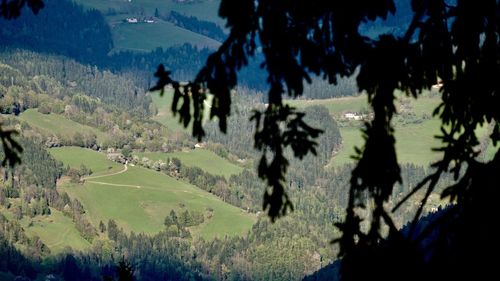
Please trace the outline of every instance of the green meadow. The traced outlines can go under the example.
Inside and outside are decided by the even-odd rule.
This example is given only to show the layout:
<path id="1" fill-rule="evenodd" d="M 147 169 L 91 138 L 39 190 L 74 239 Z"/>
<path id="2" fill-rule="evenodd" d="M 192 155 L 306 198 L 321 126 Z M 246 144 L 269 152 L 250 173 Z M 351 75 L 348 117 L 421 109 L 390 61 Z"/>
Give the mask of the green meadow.
<path id="1" fill-rule="evenodd" d="M 439 152 L 433 151 L 432 148 L 437 148 L 441 146 L 441 141 L 435 137 L 440 133 L 440 129 L 441 121 L 436 117 L 431 117 L 434 110 L 441 101 L 438 97 L 425 93 L 417 99 L 400 95 L 396 103 L 396 107 L 401 114 L 396 115 L 393 122 L 395 130 L 396 146 L 396 150 L 399 163 L 411 163 L 426 166 L 436 161 L 441 157 Z M 291 105 L 301 108 L 313 105 L 320 105 L 325 106 L 336 120 L 342 120 L 342 113 L 347 111 L 358 112 L 362 111 L 368 108 L 366 95 L 358 95 L 360 96 L 338 98 L 321 100 L 298 100 L 286 101 Z M 355 147 L 362 147 L 364 143 L 361 131 L 362 125 L 362 121 L 352 121 L 348 122 L 340 122 L 340 131 L 343 141 L 343 146 L 334 156 L 328 166 L 335 167 L 348 163 L 353 162 L 352 157 L 355 153 Z M 490 144 L 484 154 L 484 159 L 489 161 L 498 148 Z M 479 138 L 483 137 L 486 132 L 486 127 L 477 128 L 476 133 Z"/>
<path id="2" fill-rule="evenodd" d="M 64 215 L 60 212 L 54 209 L 51 209 L 51 214 L 47 216 L 38 216 L 34 218 L 30 218 L 26 216 L 21 220 L 21 224 L 28 235 L 34 236 L 35 235 L 39 236 L 43 243 L 48 246 L 51 251 L 51 254 L 57 254 L 62 252 L 65 248 L 70 247 L 74 250 L 81 251 L 88 249 L 90 247 L 90 243 L 86 240 L 82 238 L 80 234 L 73 224 L 72 219 Z"/>
<path id="3" fill-rule="evenodd" d="M 191 123 L 186 129 L 178 120 L 178 116 L 174 116 L 171 110 L 171 108 L 173 97 L 173 89 L 165 89 L 164 95 L 160 97 L 160 92 L 151 92 L 150 94 L 152 98 L 153 103 L 158 111 L 157 115 L 152 119 L 160 123 L 169 129 L 174 132 L 184 132 L 190 134 L 191 132 Z M 204 119 L 205 121 L 209 119 L 210 109 L 210 105 L 212 101 L 212 96 L 208 95 L 204 108 Z M 183 103 L 180 101 L 178 105 L 179 106 Z"/>
<path id="4" fill-rule="evenodd" d="M 228 178 L 232 175 L 239 174 L 243 169 L 227 160 L 208 150 L 202 149 L 193 149 L 193 150 L 168 153 L 154 152 L 138 153 L 134 154 L 141 158 L 146 157 L 151 160 L 156 161 L 161 160 L 165 162 L 169 159 L 174 158 L 178 158 L 182 164 L 191 167 L 198 167 L 211 174 L 224 176 Z"/>
<path id="5" fill-rule="evenodd" d="M 394 123 L 396 138 L 396 150 L 399 163 L 412 163 L 425 166 L 439 159 L 440 153 L 431 150 L 440 146 L 440 141 L 434 137 L 439 133 L 440 123 L 439 119 L 432 117 L 432 113 L 439 103 L 440 99 L 429 94 L 424 94 L 416 100 L 410 97 L 400 96 L 395 105 L 402 114 L 398 115 L 394 118 Z M 298 100 L 286 101 L 291 105 L 301 108 L 313 105 L 320 105 L 325 106 L 336 120 L 342 120 L 342 113 L 347 111 L 358 112 L 366 111 L 368 107 L 366 94 L 357 96 L 336 98 L 321 100 Z M 353 162 L 352 157 L 355 153 L 354 147 L 361 147 L 364 143 L 361 131 L 362 126 L 362 121 L 352 121 L 345 123 L 340 123 L 340 131 L 343 141 L 343 146 L 334 156 L 329 165 L 334 167 Z M 412 120 L 408 115 L 414 116 L 416 120 Z"/>
<path id="6" fill-rule="evenodd" d="M 96 227 L 100 221 L 106 222 L 110 219 L 116 220 L 119 226 L 128 231 L 141 232 L 152 234 L 164 229 L 163 222 L 166 215 L 173 209 L 180 213 L 185 208 L 189 210 L 196 210 L 204 213 L 209 209 L 213 209 L 213 216 L 201 225 L 191 229 L 194 236 L 206 239 L 228 235 L 241 235 L 250 229 L 255 220 L 254 216 L 238 208 L 223 202 L 219 198 L 192 185 L 174 179 L 161 173 L 139 167 L 129 167 L 120 173 L 112 173 L 108 176 L 102 175 L 95 178 L 89 177 L 84 184 L 74 184 L 66 183 L 58 188 L 68 193 L 71 198 L 76 198 L 81 201 L 87 213 L 89 219 Z M 72 165 L 79 165 L 86 162 L 89 157 L 93 157 L 94 151 L 83 149 L 79 153 L 74 155 Z M 109 164 L 88 166 L 96 168 L 101 167 L 105 169 L 111 165 L 111 160 Z M 95 170 L 100 174 L 103 170 Z"/>
<path id="7" fill-rule="evenodd" d="M 74 1 L 86 7 L 100 10 L 104 15 L 111 28 L 114 45 L 114 51 L 126 50 L 144 52 L 148 52 L 159 47 L 167 48 L 173 46 L 187 43 L 201 48 L 206 47 L 213 49 L 218 47 L 220 43 L 212 39 L 177 26 L 173 24 L 159 19 L 155 19 L 155 23 L 150 24 L 146 23 L 129 24 L 123 22 L 126 18 L 133 17 L 139 18 L 154 16 L 156 8 L 161 15 L 166 15 L 172 10 L 184 15 L 197 17 L 198 19 L 217 23 L 219 26 L 224 27 L 225 23 L 218 15 L 220 0 L 214 0 L 202 1 L 194 3 L 179 3 L 175 1 L 139 0 L 126 1 L 122 0 L 78 0 Z M 118 14 L 109 14 L 113 11 Z"/>
<path id="8" fill-rule="evenodd" d="M 184 132 L 189 133 L 188 129 L 183 127 L 178 121 L 178 116 L 174 116 L 171 110 L 171 106 L 173 97 L 173 90 L 169 89 L 166 89 L 164 95 L 161 97 L 159 92 L 151 92 L 150 94 L 152 98 L 153 103 L 158 111 L 157 115 L 153 117 L 153 121 L 154 120 L 160 123 L 172 131 L 177 132 Z"/>
<path id="9" fill-rule="evenodd" d="M 106 158 L 105 154 L 95 151 L 88 149 L 77 147 L 58 147 L 56 148 L 51 148 L 50 153 L 58 160 L 63 162 L 64 164 L 73 168 L 79 169 L 82 164 L 89 168 L 93 171 L 92 176 L 98 175 L 107 174 L 119 171 L 123 169 L 123 165 L 110 161 Z"/>
<path id="10" fill-rule="evenodd" d="M 43 114 L 38 112 L 37 109 L 29 109 L 20 114 L 20 119 L 28 123 L 30 126 L 35 127 L 44 132 L 54 134 L 58 136 L 69 138 L 73 137 L 76 133 L 89 134 L 95 134 L 97 138 L 97 142 L 100 143 L 104 142 L 108 137 L 105 133 L 98 130 L 89 126 L 83 125 L 79 123 L 73 121 L 61 115 L 52 113 L 50 114 Z"/>
<path id="11" fill-rule="evenodd" d="M 210 38 L 176 26 L 171 23 L 163 21 L 157 21 L 151 24 L 145 23 L 130 24 L 126 23 L 118 23 L 113 25 L 112 32 L 115 51 L 126 50 L 145 52 L 149 52 L 159 47 L 167 48 L 172 46 L 181 45 L 187 42 L 200 48 L 207 47 L 211 49 L 216 49 L 220 44 L 220 43 Z"/>
<path id="12" fill-rule="evenodd" d="M 344 111 L 350 111 L 359 112 L 368 107 L 366 95 L 358 95 L 360 96 L 345 97 L 326 99 L 304 100 L 288 100 L 287 103 L 298 108 L 302 108 L 315 105 L 320 105 L 325 107 L 329 110 L 330 114 L 334 115 L 339 114 Z"/>
<path id="13" fill-rule="evenodd" d="M 395 130 L 396 134 L 396 150 L 399 163 L 411 163 L 426 166 L 439 159 L 440 155 L 438 152 L 432 151 L 432 148 L 436 148 L 440 146 L 440 141 L 434 137 L 439 131 L 440 121 L 437 119 L 431 119 L 422 123 L 403 126 L 397 126 Z M 355 155 L 355 151 L 354 147 L 362 147 L 364 142 L 362 135 L 361 129 L 356 127 L 342 127 L 340 131 L 343 141 L 343 148 L 331 159 L 330 166 L 334 167 L 353 162 L 351 156 Z"/>

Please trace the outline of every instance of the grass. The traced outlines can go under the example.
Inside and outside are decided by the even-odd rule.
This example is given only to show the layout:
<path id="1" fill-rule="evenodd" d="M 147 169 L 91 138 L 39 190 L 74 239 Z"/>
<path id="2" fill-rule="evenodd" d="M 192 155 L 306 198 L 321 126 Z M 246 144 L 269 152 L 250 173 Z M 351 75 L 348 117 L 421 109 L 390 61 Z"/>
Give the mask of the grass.
<path id="1" fill-rule="evenodd" d="M 83 125 L 79 123 L 73 121 L 61 115 L 57 114 L 43 114 L 38 112 L 37 109 L 29 109 L 20 114 L 20 119 L 28 123 L 29 125 L 37 128 L 44 132 L 56 135 L 60 137 L 71 138 L 77 133 L 88 134 L 95 134 L 97 138 L 97 142 L 102 144 L 108 137 L 105 133 L 98 130 L 89 126 Z"/>
<path id="2" fill-rule="evenodd" d="M 54 209 L 51 209 L 51 214 L 47 216 L 38 216 L 34 218 L 24 217 L 20 222 L 22 226 L 26 231 L 27 235 L 32 236 L 36 235 L 39 236 L 42 242 L 50 248 L 52 254 L 62 253 L 65 248 L 70 247 L 74 250 L 83 251 L 90 247 L 90 243 L 81 237 L 70 218 L 65 216 L 60 212 Z"/>
<path id="3" fill-rule="evenodd" d="M 431 148 L 438 147 L 440 142 L 435 136 L 439 131 L 440 121 L 437 118 L 423 119 L 421 123 L 412 123 L 396 122 L 395 128 L 396 134 L 396 149 L 399 163 L 412 163 L 425 166 L 439 158 L 440 154 L 431 150 Z M 313 105 L 320 105 L 324 106 L 329 110 L 330 114 L 336 118 L 340 117 L 342 112 L 349 111 L 359 112 L 367 108 L 367 99 L 365 95 L 338 98 L 321 100 L 297 100 L 289 101 L 290 104 L 300 108 Z M 334 167 L 353 162 L 350 156 L 354 155 L 354 147 L 361 147 L 364 143 L 360 129 L 362 122 L 350 122 L 345 126 L 340 128 L 340 132 L 343 139 L 343 148 L 331 159 L 330 166 Z M 430 116 L 435 107 L 439 104 L 441 99 L 424 95 L 415 100 L 412 98 L 403 97 L 402 99 L 408 102 L 409 106 L 409 111 L 420 117 L 426 114 Z M 397 117 L 401 122 L 403 117 Z"/>
<path id="4" fill-rule="evenodd" d="M 223 202 L 218 198 L 194 186 L 176 180 L 163 174 L 139 167 L 128 167 L 127 171 L 122 173 L 88 180 L 82 185 L 73 185 L 66 183 L 58 188 L 68 193 L 73 198 L 79 198 L 88 214 L 89 219 L 96 227 L 100 221 L 106 222 L 110 219 L 115 219 L 119 225 L 127 231 L 141 232 L 153 234 L 163 229 L 163 220 L 172 208 L 180 213 L 183 208 L 205 212 L 207 208 L 211 208 L 215 211 L 213 217 L 192 230 L 194 236 L 206 239 L 228 235 L 240 235 L 249 230 L 255 221 L 255 217 L 238 208 Z M 89 157 L 91 152 L 87 151 L 74 155 L 75 158 L 81 158 L 80 162 Z M 74 163 L 79 163 L 76 159 Z"/>
<path id="5" fill-rule="evenodd" d="M 353 162 L 353 158 L 352 160 L 351 157 L 355 153 L 354 147 L 359 147 L 363 144 L 363 140 L 361 136 L 361 132 L 359 128 L 348 127 L 346 128 L 340 128 L 340 133 L 342 137 L 343 146 L 339 152 L 334 155 L 329 165 L 335 167 L 341 166 L 345 164 Z"/>
<path id="6" fill-rule="evenodd" d="M 154 92 L 150 93 L 153 103 L 158 111 L 157 115 L 152 119 L 160 123 L 169 129 L 174 132 L 184 132 L 190 134 L 192 126 L 191 124 L 186 128 L 178 122 L 178 116 L 174 116 L 171 110 L 171 106 L 173 98 L 173 90 L 169 89 L 166 89 L 164 94 L 162 97 L 159 92 Z M 205 121 L 209 119 L 209 105 L 211 102 L 212 97 L 210 94 L 207 99 L 207 103 L 205 104 L 204 117 Z M 180 101 L 178 106 L 182 105 L 182 101 Z"/>
<path id="7" fill-rule="evenodd" d="M 159 47 L 167 48 L 172 46 L 181 45 L 187 42 L 200 48 L 207 47 L 211 49 L 216 49 L 220 44 L 220 43 L 210 38 L 176 26 L 168 22 L 158 21 L 152 24 L 144 23 L 131 24 L 125 23 L 119 23 L 113 26 L 112 30 L 113 40 L 115 48 L 114 51 L 125 50 L 148 52 Z"/>
<path id="8" fill-rule="evenodd" d="M 243 169 L 240 167 L 231 163 L 225 159 L 208 150 L 202 149 L 196 149 L 184 152 L 162 153 L 158 152 L 146 153 L 137 153 L 136 155 L 140 157 L 146 157 L 154 161 L 162 160 L 166 162 L 168 158 L 177 158 L 181 160 L 182 164 L 191 167 L 198 167 L 211 174 L 224 176 L 228 178 L 232 175 L 239 174 Z"/>
<path id="9" fill-rule="evenodd" d="M 344 97 L 327 99 L 305 100 L 288 100 L 287 103 L 298 108 L 302 108 L 314 105 L 320 105 L 326 107 L 329 111 L 331 115 L 340 116 L 342 112 L 348 111 L 357 112 L 361 112 L 369 108 L 366 95 L 360 95 L 356 96 Z M 428 94 L 424 94 L 417 99 L 406 97 L 402 97 L 398 94 L 400 100 L 404 100 L 410 102 L 411 111 L 419 116 L 425 113 L 431 115 L 434 109 L 437 107 L 441 100 L 436 97 L 432 97 Z"/>
<path id="10" fill-rule="evenodd" d="M 154 120 L 160 123 L 172 131 L 177 132 L 184 132 L 189 133 L 187 129 L 182 126 L 178 121 L 178 116 L 174 117 L 170 109 L 171 107 L 173 96 L 173 90 L 165 90 L 165 94 L 161 97 L 159 93 L 154 92 L 150 93 L 152 98 L 153 103 L 158 111 L 157 115 L 153 117 Z"/>
<path id="11" fill-rule="evenodd" d="M 368 107 L 367 100 L 365 95 L 358 95 L 360 96 L 348 97 L 334 98 L 330 99 L 312 100 L 290 100 L 286 102 L 298 108 L 303 108 L 308 106 L 319 105 L 326 107 L 332 115 L 338 115 L 345 111 L 350 111 L 359 112 Z"/>
<path id="12" fill-rule="evenodd" d="M 440 124 L 440 120 L 435 118 L 426 121 L 420 124 L 415 124 L 398 127 L 396 129 L 396 150 L 399 163 L 412 163 L 425 166 L 439 159 L 441 154 L 432 150 L 432 148 L 438 148 L 442 142 L 434 137 L 439 133 Z"/>
<path id="13" fill-rule="evenodd" d="M 404 126 L 396 127 L 396 150 L 399 163 L 411 163 L 426 166 L 439 159 L 440 153 L 431 150 L 440 146 L 440 141 L 434 137 L 439 131 L 440 120 L 436 119 L 431 119 L 420 124 L 415 124 Z M 361 147 L 364 143 L 360 128 L 348 127 L 346 128 L 341 128 L 340 131 L 343 141 L 344 146 L 331 160 L 330 165 L 334 167 L 353 162 L 351 156 L 355 154 L 354 146 Z"/>
<path id="14" fill-rule="evenodd" d="M 176 26 L 168 22 L 156 19 L 155 24 L 148 24 L 142 23 L 134 24 L 122 23 L 123 20 L 129 17 L 136 17 L 140 18 L 154 16 L 156 8 L 161 15 L 167 15 L 171 10 L 190 16 L 194 16 L 201 20 L 214 22 L 223 27 L 225 24 L 224 20 L 218 16 L 219 0 L 214 0 L 202 1 L 194 3 L 179 3 L 169 0 L 165 1 L 151 0 L 134 0 L 130 2 L 122 0 L 76 0 L 77 3 L 81 4 L 85 7 L 97 9 L 106 14 L 112 9 L 119 13 L 115 15 L 106 16 L 106 20 L 110 24 L 115 48 L 113 51 L 127 50 L 143 52 L 147 52 L 160 47 L 164 48 L 187 43 L 200 47 L 207 47 L 213 49 L 218 47 L 220 43 L 210 38 Z"/>
<path id="15" fill-rule="evenodd" d="M 422 123 L 404 123 L 403 117 L 397 117 L 398 121 L 395 126 L 396 150 L 399 163 L 411 163 L 426 166 L 439 159 L 441 153 L 431 150 L 440 146 L 442 142 L 434 137 L 440 133 L 440 120 L 436 117 L 428 119 L 422 119 Z M 341 127 L 340 130 L 343 140 L 344 147 L 335 155 L 329 165 L 335 167 L 354 161 L 350 158 L 354 153 L 354 146 L 361 147 L 364 143 L 360 129 L 357 127 Z M 362 101 L 359 97 L 345 98 L 326 100 L 315 100 L 311 103 L 322 104 L 328 107 L 331 113 L 335 115 L 336 112 L 348 110 L 356 111 L 356 108 L 360 108 Z M 410 103 L 409 110 L 417 116 L 421 117 L 425 114 L 430 115 L 440 102 L 440 98 L 424 95 L 416 100 L 409 98 L 405 98 Z M 485 159 L 491 159 L 492 154 L 497 150 L 490 145 L 485 154 Z M 482 137 L 486 132 L 486 127 L 481 127 L 476 130 L 477 137 Z M 299 106 L 305 106 L 309 101 L 293 101 Z M 366 101 L 366 97 L 362 96 L 362 98 Z"/>
<path id="16" fill-rule="evenodd" d="M 490 142 L 484 154 L 484 160 L 489 161 L 493 160 L 493 159 L 495 155 L 498 151 L 500 149 L 500 145 L 498 142 L 496 146 L 494 146 L 492 142 Z"/>
<path id="17" fill-rule="evenodd" d="M 92 176 L 106 174 L 116 172 L 123 169 L 123 166 L 117 163 L 108 160 L 104 154 L 93 150 L 79 147 L 60 147 L 56 148 L 52 148 L 48 151 L 58 160 L 71 167 L 79 169 L 82 164 L 91 169 L 93 173 Z"/>

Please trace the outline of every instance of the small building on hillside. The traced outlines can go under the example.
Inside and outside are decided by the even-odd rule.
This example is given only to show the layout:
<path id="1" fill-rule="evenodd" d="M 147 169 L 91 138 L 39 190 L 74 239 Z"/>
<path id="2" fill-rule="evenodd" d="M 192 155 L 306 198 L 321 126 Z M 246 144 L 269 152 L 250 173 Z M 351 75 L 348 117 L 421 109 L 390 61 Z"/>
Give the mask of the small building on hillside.
<path id="1" fill-rule="evenodd" d="M 138 23 L 138 19 L 136 18 L 128 18 L 125 20 L 129 23 Z"/>
<path id="2" fill-rule="evenodd" d="M 122 153 L 118 153 L 114 152 L 115 153 L 108 153 L 107 155 L 107 159 L 109 160 L 123 164 L 126 164 L 127 162 L 126 158 L 125 157 Z"/>
<path id="3" fill-rule="evenodd" d="M 356 112 L 348 112 L 344 113 L 344 118 L 351 120 L 361 120 L 363 119 L 363 115 Z"/>

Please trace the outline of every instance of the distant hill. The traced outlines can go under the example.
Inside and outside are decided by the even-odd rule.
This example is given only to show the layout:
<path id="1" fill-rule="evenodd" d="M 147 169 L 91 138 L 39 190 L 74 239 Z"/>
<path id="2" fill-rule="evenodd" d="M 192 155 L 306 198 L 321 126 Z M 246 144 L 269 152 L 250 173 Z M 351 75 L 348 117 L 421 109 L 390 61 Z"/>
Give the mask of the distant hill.
<path id="1" fill-rule="evenodd" d="M 105 17 L 111 28 L 115 48 L 114 51 L 125 50 L 146 52 L 151 51 L 159 47 L 167 48 L 168 47 L 181 45 L 187 43 L 201 48 L 206 47 L 213 49 L 217 48 L 220 43 L 200 33 L 197 33 L 190 29 L 177 26 L 172 23 L 165 20 L 172 11 L 188 16 L 220 25 L 224 25 L 222 19 L 217 16 L 220 0 L 205 0 L 188 2 L 167 0 L 163 1 L 134 0 L 130 1 L 112 0 L 107 1 L 95 0 L 76 0 L 75 2 L 80 4 L 85 7 L 99 10 Z M 137 19 L 129 23 L 127 19 Z M 147 18 L 150 22 L 144 22 Z"/>

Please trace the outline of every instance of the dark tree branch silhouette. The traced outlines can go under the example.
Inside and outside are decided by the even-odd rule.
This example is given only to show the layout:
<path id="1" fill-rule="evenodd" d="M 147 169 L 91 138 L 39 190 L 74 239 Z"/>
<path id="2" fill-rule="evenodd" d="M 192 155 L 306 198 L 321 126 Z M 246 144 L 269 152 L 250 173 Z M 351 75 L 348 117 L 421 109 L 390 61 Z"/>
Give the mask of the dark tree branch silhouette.
<path id="1" fill-rule="evenodd" d="M 8 165 L 12 167 L 16 164 L 20 163 L 20 153 L 22 153 L 23 149 L 13 137 L 18 133 L 13 130 L 5 130 L 0 122 L 0 138 L 2 143 L 2 147 L 5 154 L 4 158 L 1 163 L 2 166 Z M 7 19 L 13 19 L 18 17 L 23 7 L 26 5 L 36 14 L 41 9 L 44 7 L 43 0 L 2 0 L 0 4 L 0 17 L 3 17 Z"/>
<path id="2" fill-rule="evenodd" d="M 203 104 L 208 92 L 214 95 L 210 116 L 218 119 L 221 130 L 225 133 L 231 106 L 231 92 L 237 85 L 238 73 L 258 51 L 262 53 L 265 60 L 262 66 L 267 72 L 269 106 L 264 111 L 256 111 L 252 119 L 256 123 L 255 145 L 262 153 L 258 174 L 271 186 L 264 196 L 264 206 L 272 220 L 287 213 L 292 207 L 284 186 L 288 162 L 284 155 L 285 148 L 290 147 L 299 158 L 309 153 L 315 153 L 315 139 L 321 131 L 310 127 L 302 121 L 303 115 L 281 101 L 283 94 L 295 97 L 302 95 L 305 82 L 311 83 L 310 74 L 318 75 L 335 85 L 337 77 L 352 76 L 359 67 L 357 79 L 359 90 L 368 92 L 368 99 L 375 116 L 364 128 L 365 145 L 356 151 L 357 167 L 353 170 L 345 221 L 339 225 L 343 233 L 339 241 L 343 258 L 341 274 L 344 280 L 370 279 L 375 280 L 418 279 L 483 279 L 497 275 L 494 256 L 500 248 L 494 222 L 498 212 L 494 208 L 499 196 L 500 152 L 487 164 L 476 160 L 478 140 L 475 131 L 476 127 L 489 123 L 494 127 L 489 139 L 495 146 L 500 139 L 499 111 L 500 69 L 500 4 L 495 0 L 472 1 L 412 0 L 413 18 L 404 35 L 385 33 L 374 39 L 360 33 L 360 25 L 395 13 L 396 7 L 393 0 L 308 0 L 277 1 L 273 0 L 221 0 L 219 15 L 226 20 L 230 34 L 218 50 L 210 56 L 194 80 L 186 84 L 174 81 L 162 65 L 155 74 L 159 79 L 153 90 L 162 90 L 168 84 L 175 89 L 172 110 L 179 115 L 179 119 L 186 127 L 192 120 L 194 136 L 201 139 L 204 135 L 202 124 Z M 436 150 L 443 152 L 443 158 L 432 165 L 435 173 L 424 179 L 407 198 L 422 189 L 427 189 L 409 231 L 397 231 L 384 205 L 390 198 L 393 187 L 401 178 L 395 147 L 394 127 L 390 123 L 396 111 L 394 103 L 396 89 L 416 98 L 425 90 L 429 88 L 439 80 L 443 81 L 441 105 L 433 112 L 442 120 L 440 139 L 443 145 Z M 457 183 L 445 189 L 441 196 L 453 203 L 439 218 L 425 226 L 419 224 L 422 209 L 443 173 L 453 172 Z M 3 17 L 14 18 L 25 3 L 35 12 L 42 7 L 42 1 L 1 1 L 0 10 Z M 369 219 L 364 219 L 360 214 L 359 209 L 370 211 Z M 368 220 L 368 230 L 361 229 L 362 220 Z M 389 230 L 387 235 L 381 230 L 387 226 Z"/>
<path id="3" fill-rule="evenodd" d="M 0 4 L 0 16 L 9 19 L 17 18 L 20 14 L 23 7 L 27 5 L 36 15 L 44 6 L 43 0 L 2 0 Z"/>
<path id="4" fill-rule="evenodd" d="M 315 150 L 314 138 L 321 132 L 309 127 L 300 120 L 302 115 L 282 102 L 283 93 L 295 98 L 303 93 L 303 82 L 311 83 L 310 74 L 320 75 L 334 85 L 337 77 L 351 76 L 359 66 L 358 89 L 367 93 L 375 116 L 363 129 L 365 144 L 356 151 L 357 166 L 352 173 L 350 195 L 345 221 L 338 225 L 344 233 L 339 240 L 344 259 L 342 273 L 343 279 L 378 278 L 399 278 L 404 271 L 415 273 L 424 262 L 429 265 L 409 279 L 417 279 L 431 272 L 437 277 L 477 277 L 492 271 L 493 264 L 486 254 L 500 249 L 491 224 L 496 214 L 491 208 L 498 197 L 499 152 L 489 163 L 481 163 L 476 160 L 478 140 L 474 129 L 487 123 L 493 124 L 492 143 L 496 144 L 500 137 L 499 85 L 500 50 L 499 46 L 500 16 L 499 2 L 493 0 L 478 1 L 410 0 L 414 15 L 406 31 L 403 35 L 387 33 L 373 39 L 359 33 L 360 25 L 396 13 L 393 0 L 315 1 L 222 0 L 219 13 L 226 21 L 231 34 L 216 53 L 211 55 L 195 80 L 183 86 L 169 79 L 169 74 L 161 66 L 156 74 L 159 79 L 155 91 L 170 83 L 175 89 L 173 111 L 178 113 L 186 126 L 193 117 L 193 135 L 201 139 L 204 135 L 200 120 L 207 91 L 215 95 L 210 117 L 218 117 L 221 131 L 225 131 L 231 103 L 231 91 L 237 85 L 237 73 L 256 53 L 258 41 L 266 62 L 261 66 L 268 72 L 269 106 L 262 112 L 256 111 L 252 119 L 256 124 L 255 147 L 263 152 L 258 173 L 272 188 L 264 194 L 264 207 L 273 220 L 292 208 L 283 185 L 288 163 L 283 154 L 284 148 L 290 146 L 298 158 Z M 442 147 L 435 149 L 443 152 L 443 158 L 432 165 L 435 169 L 395 210 L 417 191 L 425 188 L 425 194 L 407 235 L 395 230 L 389 211 L 383 206 L 390 198 L 394 186 L 401 178 L 395 147 L 394 128 L 391 121 L 395 113 L 395 91 L 400 90 L 416 98 L 425 90 L 431 88 L 439 79 L 443 81 L 442 102 L 433 113 L 442 120 L 441 133 Z M 453 203 L 438 224 L 430 224 L 428 230 L 418 231 L 423 208 L 443 173 L 453 172 L 458 183 L 447 188 L 441 195 Z M 359 209 L 367 209 L 371 213 L 368 231 L 362 230 Z M 418 242 L 427 239 L 435 242 L 432 252 L 424 252 L 415 240 L 418 235 Z M 435 239 L 421 238 L 425 233 L 439 236 Z M 390 228 L 389 236 L 382 234 L 384 225 Z M 366 266 L 369 270 L 358 270 L 359 266 Z M 183 102 L 179 109 L 177 103 L 181 98 Z"/>

